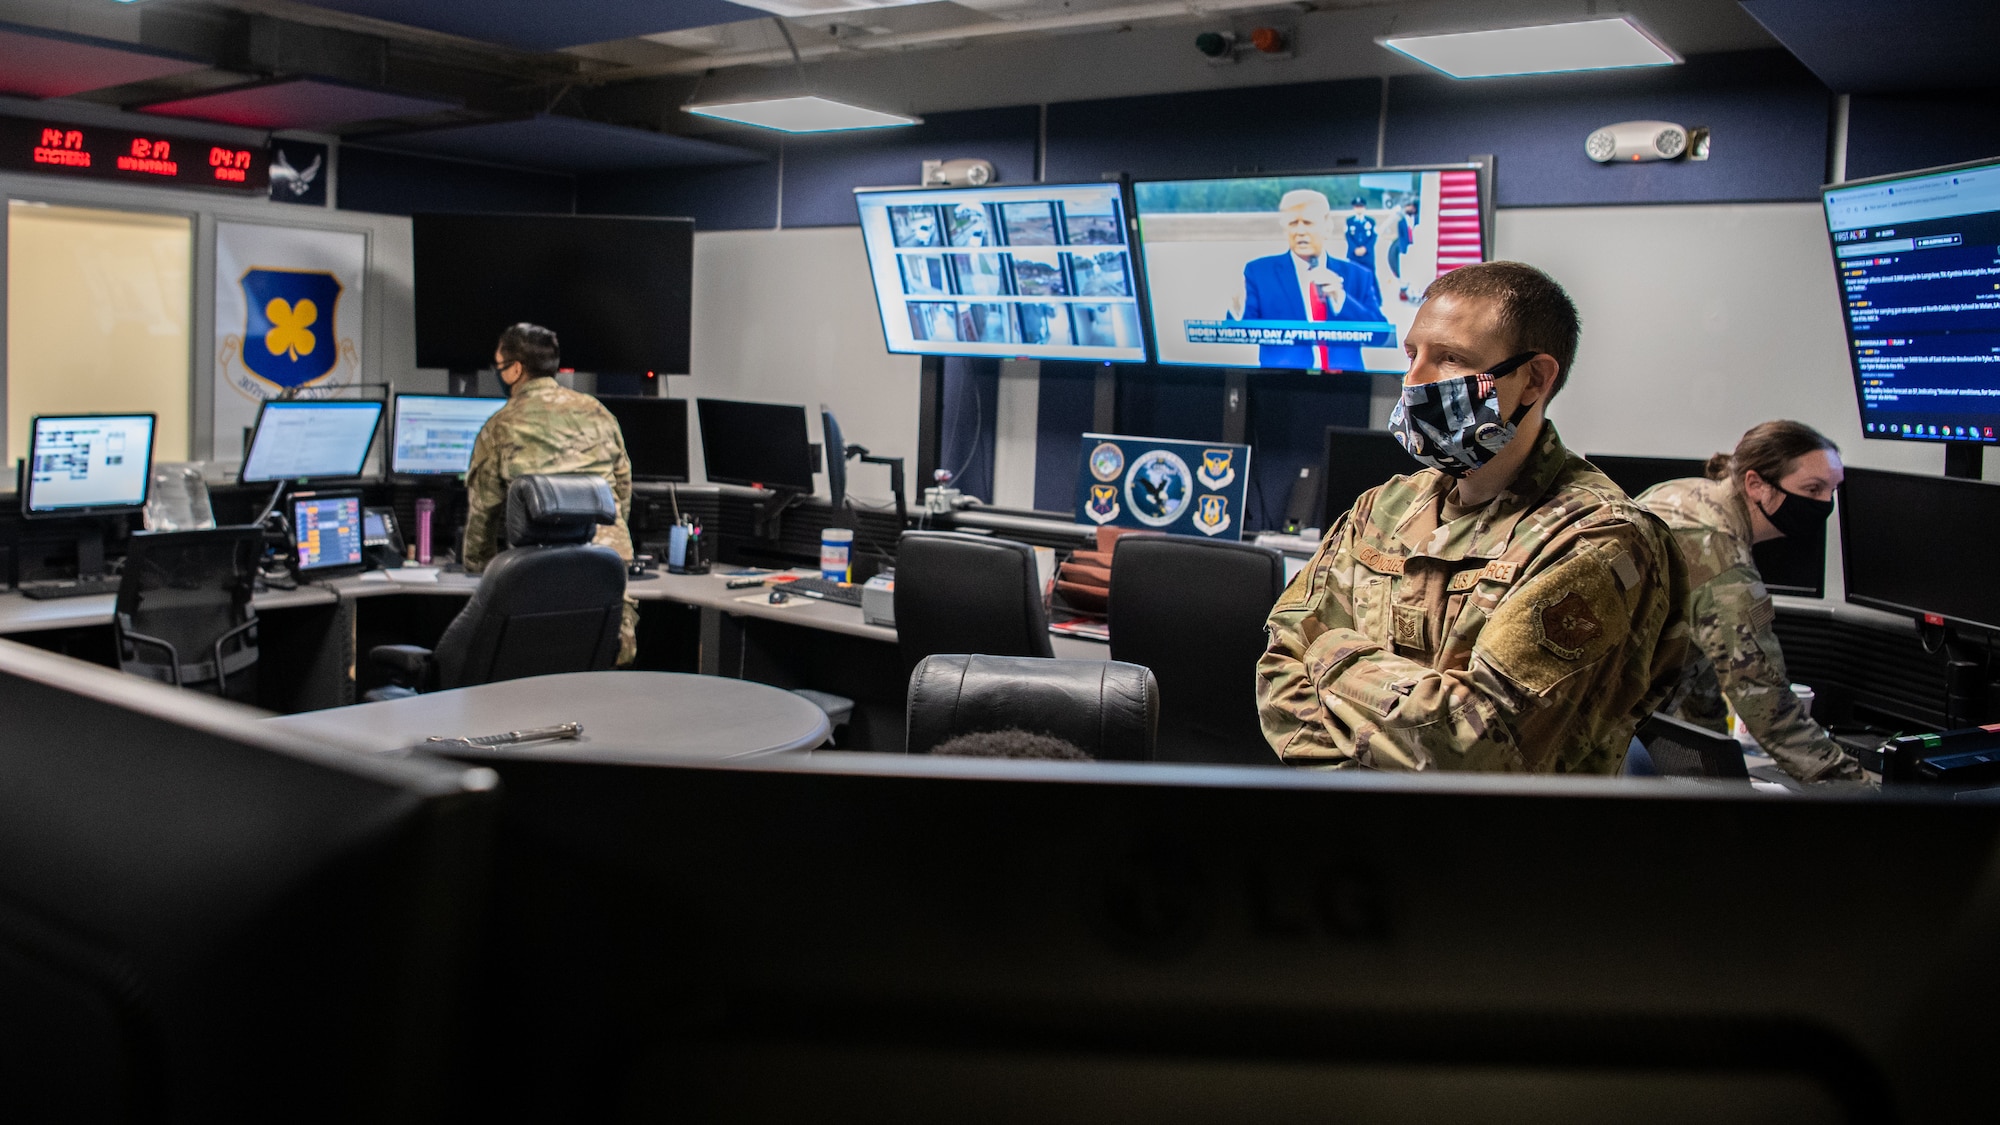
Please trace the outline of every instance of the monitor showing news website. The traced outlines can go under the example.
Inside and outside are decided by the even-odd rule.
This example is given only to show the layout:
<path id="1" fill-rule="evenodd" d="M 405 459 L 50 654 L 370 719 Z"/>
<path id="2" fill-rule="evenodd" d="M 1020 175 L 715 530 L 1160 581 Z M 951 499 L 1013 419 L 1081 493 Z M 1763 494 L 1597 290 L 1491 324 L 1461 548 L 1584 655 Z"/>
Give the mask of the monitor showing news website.
<path id="1" fill-rule="evenodd" d="M 1484 259 L 1485 244 L 1477 167 L 1442 168 L 1135 183 L 1133 193 L 1158 363 L 1220 367 L 1402 374 L 1409 367 L 1401 346 L 1426 286 L 1440 273 Z"/>
<path id="2" fill-rule="evenodd" d="M 856 200 L 888 350 L 894 353 L 1143 363 L 1146 357 L 1138 300 L 1136 265 L 1131 255 L 1121 185 L 1034 185 L 953 189 L 857 190 Z"/>
<path id="3" fill-rule="evenodd" d="M 1900 440 L 2000 442 L 2000 161 L 1979 164 L 1878 178 L 1824 189 L 1823 201 L 1841 294 L 1848 347 L 1865 436 Z"/>

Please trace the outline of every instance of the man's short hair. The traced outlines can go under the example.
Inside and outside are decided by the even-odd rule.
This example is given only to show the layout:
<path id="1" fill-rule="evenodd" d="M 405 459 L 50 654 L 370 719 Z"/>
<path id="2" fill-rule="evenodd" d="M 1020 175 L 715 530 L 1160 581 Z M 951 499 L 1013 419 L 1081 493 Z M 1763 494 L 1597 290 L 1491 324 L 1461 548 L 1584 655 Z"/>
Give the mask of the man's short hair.
<path id="1" fill-rule="evenodd" d="M 530 377 L 544 377 L 556 375 L 560 366 L 559 340 L 553 331 L 538 325 L 524 322 L 507 327 L 500 336 L 496 349 L 506 362 L 519 362 Z"/>
<path id="2" fill-rule="evenodd" d="M 1278 205 L 1280 211 L 1302 208 L 1308 208 L 1324 212 L 1331 211 L 1330 202 L 1323 193 L 1310 189 L 1297 189 L 1286 193 L 1281 198 Z"/>
<path id="3" fill-rule="evenodd" d="M 1562 286 L 1541 269 L 1514 261 L 1495 261 L 1468 265 L 1440 275 L 1424 290 L 1424 301 L 1443 295 L 1498 301 L 1502 326 L 1510 335 L 1509 355 L 1529 350 L 1548 354 L 1557 360 L 1558 374 L 1550 393 L 1551 399 L 1566 385 L 1579 343 L 1581 326 L 1577 308 Z"/>
<path id="4" fill-rule="evenodd" d="M 994 758 L 1088 761 L 1094 760 L 1090 755 L 1072 743 L 1052 735 L 1010 728 L 1003 730 L 962 734 L 937 745 L 929 752 L 934 755 Z"/>

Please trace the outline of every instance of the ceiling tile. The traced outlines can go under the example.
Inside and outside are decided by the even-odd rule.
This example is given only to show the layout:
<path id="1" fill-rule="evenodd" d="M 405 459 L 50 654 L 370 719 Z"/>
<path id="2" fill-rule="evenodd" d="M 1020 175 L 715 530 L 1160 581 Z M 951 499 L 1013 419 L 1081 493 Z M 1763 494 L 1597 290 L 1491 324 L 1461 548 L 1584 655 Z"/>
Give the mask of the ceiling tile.
<path id="1" fill-rule="evenodd" d="M 433 129 L 371 137 L 362 143 L 370 146 L 509 165 L 577 173 L 590 173 L 687 166 L 705 166 L 759 162 L 768 158 L 760 152 L 704 140 L 565 117 L 546 115 L 523 120 Z"/>
<path id="2" fill-rule="evenodd" d="M 484 0 L 478 4 L 462 0 L 304 0 L 314 6 L 528 50 L 552 50 L 643 35 L 766 17 L 768 13 L 722 0 L 592 0 L 570 3 L 552 3 L 547 0 Z"/>
<path id="3" fill-rule="evenodd" d="M 144 112 L 179 117 L 186 117 L 263 129 L 320 129 L 357 122 L 419 115 L 454 108 L 456 103 L 349 86 L 315 79 L 296 79 L 230 89 L 142 107 Z"/>
<path id="4" fill-rule="evenodd" d="M 0 92 L 40 98 L 61 97 L 206 69 L 206 63 L 145 52 L 105 42 L 0 26 Z"/>
<path id="5" fill-rule="evenodd" d="M 1843 93 L 1897 91 L 2000 85 L 1993 63 L 1993 47 L 2000 39 L 2000 5 L 1991 0 L 1903 0 L 1886 4 L 1878 0 L 1741 0 L 1741 6 L 1833 90 Z"/>

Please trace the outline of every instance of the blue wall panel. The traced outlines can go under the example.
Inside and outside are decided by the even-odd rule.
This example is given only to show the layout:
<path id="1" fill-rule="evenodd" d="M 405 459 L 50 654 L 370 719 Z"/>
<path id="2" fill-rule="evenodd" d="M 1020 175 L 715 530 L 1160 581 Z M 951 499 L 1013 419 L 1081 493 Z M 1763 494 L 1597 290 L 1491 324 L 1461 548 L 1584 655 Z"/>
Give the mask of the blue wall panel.
<path id="1" fill-rule="evenodd" d="M 344 144 L 339 153 L 337 200 L 339 209 L 402 215 L 429 212 L 483 212 L 572 213 L 576 204 L 576 178 L 570 175 L 508 169 L 392 153 Z"/>
<path id="2" fill-rule="evenodd" d="M 993 500 L 993 490 L 998 408 L 999 360 L 981 358 L 951 357 L 945 359 L 941 390 L 943 422 L 940 435 L 940 466 L 954 472 L 953 486 L 990 504 Z M 919 494 L 935 482 L 923 481 L 918 486 Z"/>
<path id="3" fill-rule="evenodd" d="M 1853 179 L 2000 156 L 2000 91 L 1959 91 L 1950 93 L 1897 95 L 1855 95 L 1850 99 L 1847 177 Z"/>
<path id="4" fill-rule="evenodd" d="M 1388 164 L 1462 161 L 1475 153 L 1497 155 L 1499 207 L 1610 204 L 1658 204 L 1816 199 L 1826 168 L 1831 94 L 1787 52 L 1773 50 L 1696 57 L 1681 66 L 1624 71 L 1459 81 L 1439 76 L 1401 76 L 1391 82 L 1386 150 Z M 1611 166 L 1595 164 L 1584 154 L 1584 138 L 1601 125 L 1640 119 L 1658 119 L 1714 129 L 1714 157 L 1706 162 L 1667 162 Z"/>
<path id="5" fill-rule="evenodd" d="M 785 227 L 855 226 L 857 218 L 852 189 L 861 186 L 916 185 L 923 159 L 981 158 L 994 163 L 998 184 L 1034 183 L 1039 110 L 1034 106 L 932 114 L 919 126 L 839 134 L 787 137 L 784 147 L 784 223 Z"/>
<path id="6" fill-rule="evenodd" d="M 1224 375 L 1219 369 L 1122 365 L 1117 368 L 1115 432 L 1136 436 L 1202 441 L 1222 440 Z"/>
<path id="7" fill-rule="evenodd" d="M 773 229 L 777 222 L 779 161 L 777 141 L 760 139 L 732 141 L 742 147 L 759 149 L 770 157 L 762 164 L 615 173 L 578 178 L 578 212 L 600 214 L 686 216 L 695 218 L 697 230 Z"/>
<path id="8" fill-rule="evenodd" d="M 1259 171 L 1319 170 L 1349 165 L 1374 165 L 1382 84 L 1375 78 L 1050 104 L 1049 108 L 1045 178 L 1050 182 L 1095 182 L 1122 172 L 1137 178 L 1189 178 Z"/>
<path id="9" fill-rule="evenodd" d="M 1088 363 L 1044 361 L 1040 366 L 1034 508 L 1046 511 L 1073 512 L 1081 433 L 1090 431 L 1094 409 L 1096 376 L 1102 365 Z"/>

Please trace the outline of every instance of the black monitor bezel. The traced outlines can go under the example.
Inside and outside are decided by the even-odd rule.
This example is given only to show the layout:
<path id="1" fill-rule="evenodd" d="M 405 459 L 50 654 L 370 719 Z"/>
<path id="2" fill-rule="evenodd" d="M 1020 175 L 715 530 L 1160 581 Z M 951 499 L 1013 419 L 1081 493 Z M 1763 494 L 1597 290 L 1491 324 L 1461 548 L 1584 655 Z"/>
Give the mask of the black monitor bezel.
<path id="1" fill-rule="evenodd" d="M 411 398 L 496 401 L 505 406 L 507 396 L 433 394 L 418 392 L 396 392 L 393 396 L 393 414 L 391 420 L 390 433 L 385 452 L 385 472 L 392 477 L 432 479 L 464 476 L 469 469 L 460 471 L 415 470 L 398 468 L 396 463 L 397 433 L 400 426 L 403 399 Z"/>
<path id="2" fill-rule="evenodd" d="M 2000 171 L 2000 156 L 1824 184 L 1819 195 L 1819 216 L 1825 235 L 1837 290 L 1840 270 L 1839 248 L 1827 212 L 1827 197 L 1831 192 L 1947 173 L 1989 168 Z M 1862 392 L 1862 376 L 1854 346 L 1854 333 L 1843 300 L 1841 311 L 1843 346 L 1849 362 L 1850 384 L 1863 439 L 1924 442 L 1936 444 L 1959 443 L 1986 445 L 2000 444 L 2000 438 L 1989 439 L 1984 437 L 1869 432 Z M 2000 425 L 2000 408 L 1992 413 Z"/>
<path id="3" fill-rule="evenodd" d="M 348 481 L 365 481 L 369 479 L 367 469 L 368 453 L 379 439 L 383 421 L 389 410 L 389 403 L 381 400 L 364 399 L 293 399 L 289 400 L 267 399 L 261 403 L 250 441 L 238 470 L 238 482 L 246 484 L 267 484 L 283 482 Z M 249 478 L 247 473 L 267 412 L 274 406 L 371 405 L 377 408 L 369 441 L 363 452 L 356 470 L 353 474 Z"/>
<path id="4" fill-rule="evenodd" d="M 684 469 L 679 475 L 639 472 L 635 461 L 631 477 L 635 482 L 656 483 L 689 483 L 692 478 L 692 466 L 691 433 L 683 432 Z M 610 395 L 600 394 L 595 396 L 600 403 L 623 402 L 666 403 L 677 402 L 683 404 L 683 423 L 686 427 L 692 421 L 687 418 L 685 407 L 690 403 L 690 399 L 667 396 L 643 395 Z M 614 419 L 619 422 L 622 439 L 623 423 L 613 410 Z M 630 443 L 626 442 L 628 461 L 631 456 Z M 606 408 L 609 412 L 612 408 L 607 404 Z"/>
<path id="5" fill-rule="evenodd" d="M 874 274 L 873 259 L 866 252 L 866 237 L 864 229 L 864 257 L 868 257 L 871 288 L 870 297 L 875 306 L 885 348 L 889 354 L 944 358 L 1009 359 L 1111 365 L 1152 364 L 1156 359 L 1148 310 L 1150 304 L 1145 291 L 1145 276 L 1129 177 L 1116 180 L 1021 184 L 999 183 L 930 188 L 919 185 L 855 187 L 853 191 L 857 208 L 857 223 L 861 198 L 868 195 L 931 190 L 942 191 L 990 190 L 1001 191 L 1026 189 L 1056 191 L 1073 189 L 1115 187 L 1126 239 L 1124 244 L 1134 273 L 1132 281 L 1140 328 L 1140 358 L 1076 356 L 1040 356 L 1027 352 L 1008 355 L 947 350 L 898 349 L 890 344 L 886 312 Z"/>
<path id="6" fill-rule="evenodd" d="M 110 412 L 73 414 L 37 414 L 30 419 L 28 451 L 22 461 L 18 484 L 19 502 L 22 518 L 32 520 L 91 518 L 142 512 L 150 496 L 151 469 L 154 462 L 153 453 L 158 441 L 159 418 L 156 412 Z M 45 420 L 132 418 L 150 418 L 146 469 L 142 478 L 142 494 L 137 504 L 97 505 L 44 509 L 31 509 L 32 481 L 32 467 L 40 423 Z"/>
<path id="7" fill-rule="evenodd" d="M 801 404 L 763 402 L 748 400 L 697 398 L 695 402 L 697 419 L 696 424 L 702 434 L 704 475 L 708 483 L 732 485 L 800 495 L 813 495 L 814 487 L 811 478 L 816 472 L 813 457 L 807 408 Z M 787 483 L 776 483 L 731 477 L 719 477 L 710 473 L 710 445 L 706 428 L 702 421 L 702 405 L 709 402 L 799 410 L 807 445 L 807 480 L 803 487 Z"/>
<path id="8" fill-rule="evenodd" d="M 1481 262 L 1491 261 L 1496 221 L 1492 168 L 1480 160 L 1362 168 L 1356 167 L 1163 178 L 1159 177 L 1135 178 L 1127 183 L 1126 190 L 1134 232 L 1133 242 L 1142 273 L 1146 271 L 1145 231 L 1136 206 L 1137 189 L 1142 185 L 1193 183 L 1226 180 L 1250 180 L 1434 171 L 1470 171 L 1477 172 L 1481 229 Z M 1139 284 L 1142 295 L 1142 321 L 1146 328 L 1152 364 L 1162 367 L 1203 368 L 1251 373 L 1274 372 L 1298 373 L 1305 369 L 1237 365 L 1164 359 L 1160 350 L 1151 302 L 1149 278 L 1142 278 Z M 1362 372 L 1330 372 L 1326 374 L 1377 375 L 1401 375 L 1405 372 Z"/>
<path id="9" fill-rule="evenodd" d="M 295 492 L 286 497 L 287 508 L 286 515 L 291 525 L 292 558 L 289 568 L 296 579 L 319 579 L 351 575 L 364 571 L 368 567 L 365 519 L 368 507 L 362 490 L 355 487 Z M 303 502 L 350 499 L 355 501 L 362 517 L 359 537 L 361 545 L 360 556 L 357 561 L 311 567 L 303 567 L 298 546 L 297 504 Z"/>
<path id="10" fill-rule="evenodd" d="M 1330 511 L 1331 496 L 1327 489 L 1331 476 L 1332 457 L 1337 439 L 1349 436 L 1382 437 L 1394 442 L 1394 437 L 1385 430 L 1369 427 L 1329 424 L 1324 429 L 1322 455 L 1320 462 L 1321 474 L 1319 503 L 1322 535 L 1330 532 L 1333 523 L 1350 509 L 1345 507 L 1339 511 Z M 1409 472 L 1397 475 L 1406 476 L 1421 470 L 1423 466 L 1413 459 L 1408 462 Z"/>
<path id="11" fill-rule="evenodd" d="M 1846 488 L 1845 483 L 1838 494 L 1837 514 L 1842 558 L 1842 591 L 1844 600 L 1851 604 L 1911 618 L 1924 623 L 1945 625 L 1959 632 L 2000 639 L 2000 622 L 1990 623 L 1976 621 L 1931 609 L 1899 603 L 1885 598 L 1856 594 L 1848 581 L 1850 561 L 1856 556 L 1852 549 L 1855 539 Z M 1847 476 L 1850 482 L 1857 473 L 1888 475 L 1941 484 L 1946 489 L 1964 486 L 2000 488 L 2000 483 L 1890 470 L 1848 467 Z"/>

